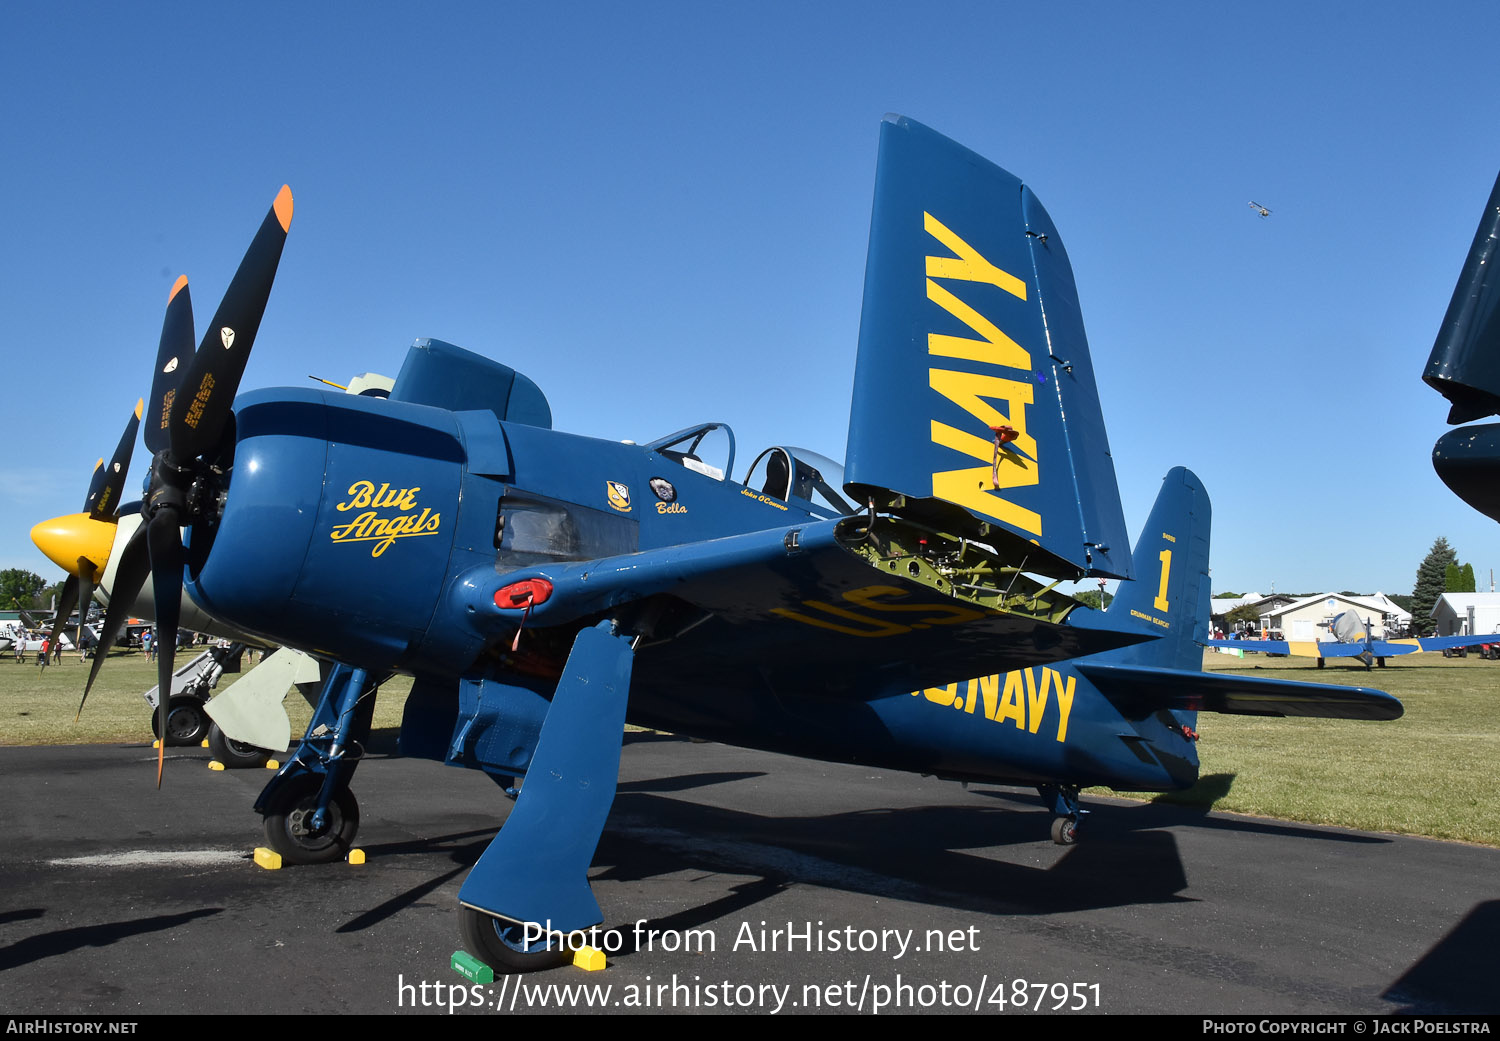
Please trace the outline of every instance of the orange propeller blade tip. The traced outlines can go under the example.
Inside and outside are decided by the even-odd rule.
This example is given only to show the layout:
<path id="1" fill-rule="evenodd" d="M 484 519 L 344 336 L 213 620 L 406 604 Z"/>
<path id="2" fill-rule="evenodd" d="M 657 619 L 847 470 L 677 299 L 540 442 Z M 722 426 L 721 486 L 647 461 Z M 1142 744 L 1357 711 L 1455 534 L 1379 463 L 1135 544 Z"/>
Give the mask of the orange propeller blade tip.
<path id="1" fill-rule="evenodd" d="M 179 275 L 173 285 L 169 295 L 169 305 L 177 294 L 187 286 L 188 280 L 186 275 Z"/>
<path id="2" fill-rule="evenodd" d="M 137 405 L 135 407 L 134 414 L 136 419 L 139 420 L 143 417 L 143 399 L 138 399 Z"/>
<path id="3" fill-rule="evenodd" d="M 273 209 L 284 232 L 289 230 L 293 215 L 293 199 L 291 191 L 288 185 L 283 185 L 278 194 L 273 205 Z"/>
<path id="4" fill-rule="evenodd" d="M 162 786 L 165 740 L 158 741 L 158 761 L 157 784 L 158 790 Z"/>

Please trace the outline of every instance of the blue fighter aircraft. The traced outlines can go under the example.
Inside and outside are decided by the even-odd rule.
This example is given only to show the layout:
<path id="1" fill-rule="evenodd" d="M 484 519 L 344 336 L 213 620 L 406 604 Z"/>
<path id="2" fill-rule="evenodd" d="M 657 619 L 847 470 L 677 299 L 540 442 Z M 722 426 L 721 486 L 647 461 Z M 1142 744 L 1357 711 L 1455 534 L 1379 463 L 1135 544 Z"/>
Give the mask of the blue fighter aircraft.
<path id="1" fill-rule="evenodd" d="M 1424 380 L 1448 399 L 1451 406 L 1447 422 L 1457 425 L 1500 413 L 1500 281 L 1492 279 L 1500 236 L 1500 178 L 1496 179 L 1424 372 Z M 1440 478 L 1465 502 L 1494 520 L 1500 519 L 1500 422 L 1457 427 L 1442 436 L 1433 447 L 1433 465 Z"/>
<path id="2" fill-rule="evenodd" d="M 223 623 L 334 662 L 303 743 L 257 799 L 269 843 L 292 863 L 340 859 L 354 840 L 360 813 L 350 788 L 381 680 L 399 670 L 415 677 L 400 730 L 401 752 L 483 770 L 505 787 L 525 776 L 517 803 L 460 890 L 462 932 L 470 951 L 501 967 L 553 964 L 560 940 L 525 923 L 575 931 L 603 921 L 585 874 L 614 796 L 623 722 L 782 752 L 1037 788 L 1056 813 L 1055 840 L 1073 841 L 1082 785 L 1165 791 L 1194 783 L 1197 711 L 1395 719 L 1401 705 L 1380 692 L 1199 673 L 1206 624 L 1209 501 L 1193 474 L 1173 470 L 1132 557 L 1068 258 L 1046 210 L 1017 178 L 923 126 L 895 116 L 883 123 L 846 469 L 794 447 L 770 447 L 739 478 L 730 428 L 709 422 L 636 446 L 555 432 L 542 390 L 514 369 L 435 340 L 418 340 L 385 399 L 296 387 L 235 394 L 292 217 L 290 191 L 278 195 L 196 353 L 185 287 L 171 296 L 144 427 L 153 458 L 138 533 L 121 549 L 106 631 L 151 575 L 168 676 L 180 589 Z M 1109 614 L 1090 611 L 1055 588 L 1085 575 L 1127 578 Z"/>

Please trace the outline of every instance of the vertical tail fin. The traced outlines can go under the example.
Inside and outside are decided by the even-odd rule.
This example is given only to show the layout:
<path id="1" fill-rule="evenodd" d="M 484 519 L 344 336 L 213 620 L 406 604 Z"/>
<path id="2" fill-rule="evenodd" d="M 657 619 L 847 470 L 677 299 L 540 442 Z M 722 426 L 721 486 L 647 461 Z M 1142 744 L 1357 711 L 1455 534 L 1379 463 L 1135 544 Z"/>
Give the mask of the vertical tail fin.
<path id="1" fill-rule="evenodd" d="M 1135 547 L 1133 562 L 1136 580 L 1122 583 L 1106 615 L 1113 620 L 1122 616 L 1136 623 L 1145 623 L 1163 635 L 1156 641 L 1110 653 L 1118 663 L 1167 667 L 1197 672 L 1201 667 L 1201 642 L 1208 638 L 1210 586 L 1209 569 L 1211 503 L 1199 477 L 1180 466 L 1167 473 L 1160 492 Z"/>
<path id="2" fill-rule="evenodd" d="M 1071 268 L 1060 238 L 1041 203 L 1019 179 L 934 131 L 902 117 L 888 116 L 882 127 L 847 454 L 846 487 L 858 501 L 990 542 L 1030 571 L 1062 577 L 1086 573 L 1129 578 L 1128 540 Z"/>

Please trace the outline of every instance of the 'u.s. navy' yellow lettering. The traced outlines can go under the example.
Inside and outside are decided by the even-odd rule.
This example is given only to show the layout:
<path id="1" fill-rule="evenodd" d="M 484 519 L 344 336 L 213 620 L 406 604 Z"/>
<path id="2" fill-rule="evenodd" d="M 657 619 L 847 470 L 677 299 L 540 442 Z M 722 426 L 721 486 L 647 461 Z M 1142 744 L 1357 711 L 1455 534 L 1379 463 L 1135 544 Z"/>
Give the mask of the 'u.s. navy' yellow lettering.
<path id="1" fill-rule="evenodd" d="M 955 624 L 984 617 L 984 612 L 954 603 L 891 603 L 890 600 L 906 600 L 909 595 L 907 591 L 895 586 L 873 585 L 845 592 L 841 597 L 859 610 L 815 600 L 803 601 L 801 607 L 855 624 L 851 625 L 787 608 L 773 608 L 770 613 L 801 623 L 850 635 L 864 637 L 882 637 L 899 635 L 938 625 Z M 902 624 L 894 619 L 868 615 L 865 611 L 901 616 L 908 624 Z M 911 618 L 911 614 L 920 614 L 920 618 Z"/>
<path id="2" fill-rule="evenodd" d="M 1007 489 L 1038 485 L 1038 449 L 1034 437 L 1027 432 L 1026 409 L 1034 403 L 1030 353 L 977 310 L 935 280 L 941 278 L 993 285 L 1021 300 L 1027 299 L 1026 282 L 988 262 L 976 249 L 933 216 L 924 212 L 924 229 L 956 256 L 926 256 L 926 297 L 974 332 L 977 339 L 930 331 L 928 335 L 929 356 L 952 358 L 1026 373 L 1026 379 L 930 367 L 929 386 L 965 412 L 986 430 L 1002 425 L 1017 430 L 1016 451 L 1001 451 L 996 465 L 994 442 L 933 418 L 931 429 L 932 442 L 988 464 L 932 473 L 933 495 L 1039 536 L 1042 532 L 1042 518 L 1034 511 L 1020 506 L 1001 494 Z M 991 402 L 1004 403 L 1005 411 L 996 408 Z"/>
<path id="3" fill-rule="evenodd" d="M 911 692 L 937 705 L 949 706 L 994 722 L 1013 725 L 1017 729 L 1037 735 L 1049 714 L 1048 706 L 1054 699 L 1058 709 L 1050 715 L 1055 718 L 1055 740 L 1065 742 L 1076 691 L 1076 676 L 1066 675 L 1051 667 L 1018 669 L 1007 673 L 978 677 L 959 683 Z M 966 695 L 959 694 L 962 686 Z"/>

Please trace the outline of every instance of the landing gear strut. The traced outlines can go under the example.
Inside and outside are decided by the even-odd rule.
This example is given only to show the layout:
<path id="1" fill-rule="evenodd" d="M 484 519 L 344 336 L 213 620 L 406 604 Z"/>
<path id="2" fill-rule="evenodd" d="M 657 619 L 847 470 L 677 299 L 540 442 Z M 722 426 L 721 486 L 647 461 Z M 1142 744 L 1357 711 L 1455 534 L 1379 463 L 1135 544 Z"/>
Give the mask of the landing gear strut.
<path id="1" fill-rule="evenodd" d="M 1075 786 L 1046 785 L 1037 787 L 1044 804 L 1055 814 L 1051 829 L 1052 841 L 1059 845 L 1071 845 L 1077 842 L 1077 828 L 1089 811 L 1082 809 L 1079 802 L 1079 788 Z"/>
<path id="2" fill-rule="evenodd" d="M 362 741 L 369 736 L 378 681 L 364 671 L 337 664 L 328 674 L 306 735 L 289 761 L 265 787 L 254 808 L 263 814 L 267 841 L 290 864 L 324 863 L 342 859 L 352 846 L 359 824 L 359 809 L 348 783 L 363 754 Z"/>

